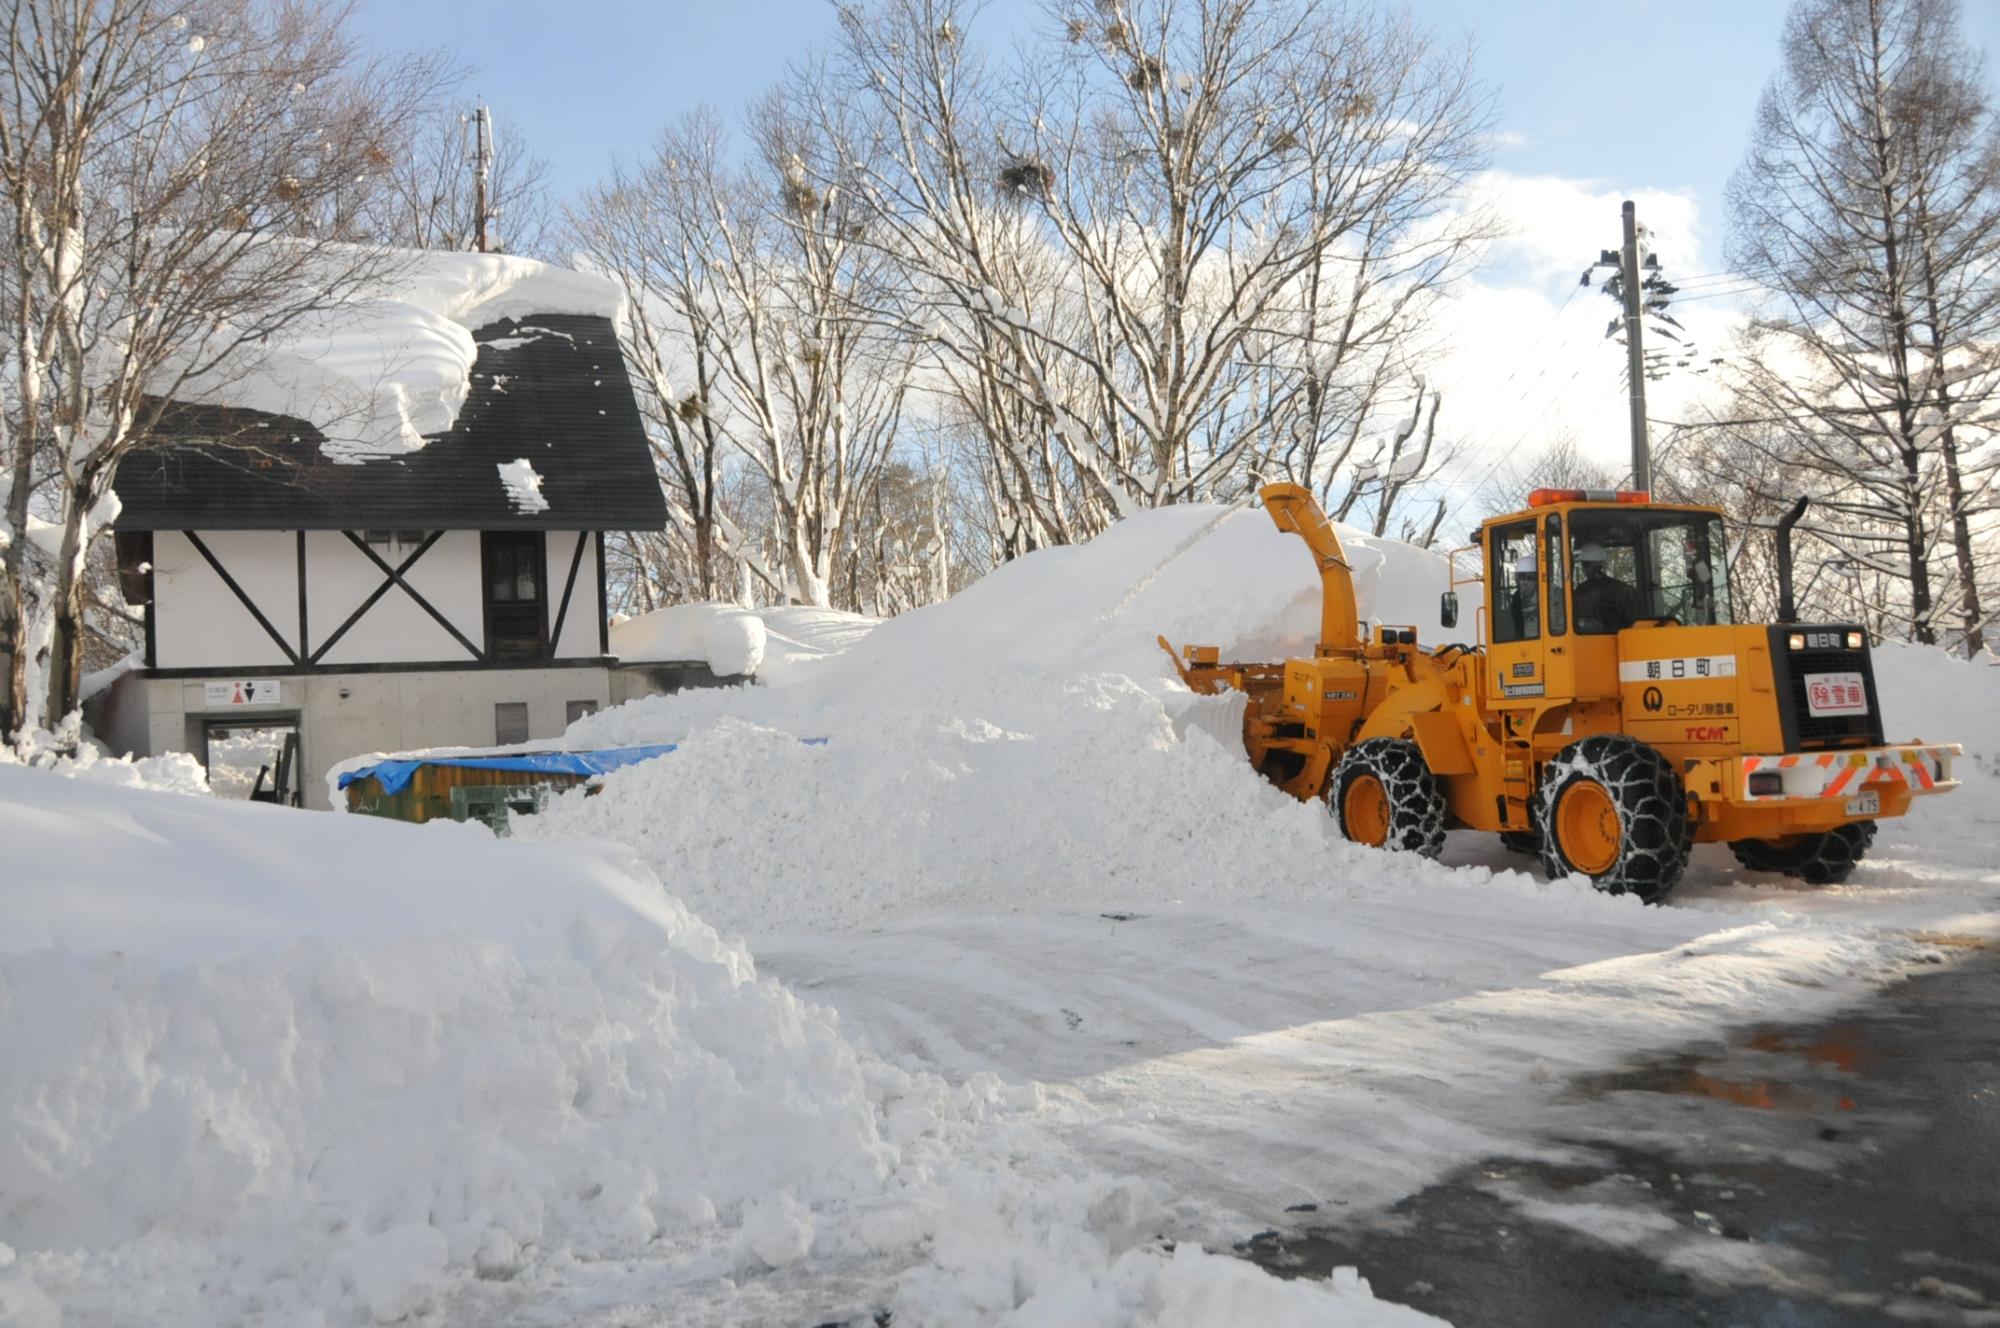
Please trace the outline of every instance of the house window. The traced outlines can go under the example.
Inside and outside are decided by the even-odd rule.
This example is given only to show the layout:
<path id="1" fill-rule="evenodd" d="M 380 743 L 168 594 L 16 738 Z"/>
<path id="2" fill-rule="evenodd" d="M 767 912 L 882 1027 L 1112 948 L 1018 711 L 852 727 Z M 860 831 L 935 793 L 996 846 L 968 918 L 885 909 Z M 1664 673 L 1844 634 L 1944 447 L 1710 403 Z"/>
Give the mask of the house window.
<path id="1" fill-rule="evenodd" d="M 573 724 L 585 717 L 596 713 L 600 707 L 595 700 L 573 700 L 566 703 L 566 724 Z"/>
<path id="2" fill-rule="evenodd" d="M 393 547 L 399 550 L 413 550 L 425 540 L 427 532 L 408 530 L 388 530 L 374 529 L 363 531 L 364 541 L 369 545 L 385 549 Z"/>
<path id="3" fill-rule="evenodd" d="M 548 631 L 544 541 L 542 532 L 488 532 L 482 533 L 485 612 L 489 657 L 497 661 L 541 659 L 546 656 Z"/>
<path id="4" fill-rule="evenodd" d="M 150 531 L 118 531 L 114 540 L 121 592 L 126 603 L 134 606 L 148 604 L 152 598 L 151 579 L 152 575 L 153 537 Z"/>
<path id="5" fill-rule="evenodd" d="M 495 704 L 495 743 L 501 747 L 526 742 L 529 737 L 528 704 L 524 702 L 509 702 Z"/>

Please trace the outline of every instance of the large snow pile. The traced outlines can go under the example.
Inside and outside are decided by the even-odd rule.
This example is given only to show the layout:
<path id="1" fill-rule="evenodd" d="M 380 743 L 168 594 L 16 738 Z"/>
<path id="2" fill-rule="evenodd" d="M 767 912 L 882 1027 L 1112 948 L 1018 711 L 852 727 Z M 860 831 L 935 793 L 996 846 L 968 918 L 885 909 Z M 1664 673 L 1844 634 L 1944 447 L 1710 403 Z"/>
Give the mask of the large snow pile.
<path id="1" fill-rule="evenodd" d="M 754 675 L 763 661 L 768 636 L 764 621 L 756 612 L 725 603 L 689 603 L 662 608 L 614 623 L 610 631 L 611 653 L 623 662 L 698 661 L 706 664 L 719 677 Z"/>
<path id="2" fill-rule="evenodd" d="M 792 682 L 800 668 L 853 648 L 880 624 L 880 619 L 829 608 L 786 606 L 746 609 L 726 604 L 700 603 L 671 606 L 612 622 L 611 651 L 624 662 L 700 660 L 721 676 L 753 674 L 765 684 Z"/>
<path id="3" fill-rule="evenodd" d="M 258 410 L 310 421 L 324 436 L 323 451 L 333 460 L 350 463 L 411 452 L 452 427 L 466 398 L 477 349 L 472 332 L 500 321 L 540 314 L 618 317 L 623 295 L 613 282 L 516 256 L 438 252 L 392 254 L 376 274 L 316 312 L 292 321 L 272 337 L 254 339 L 213 366 L 178 381 L 173 390 L 180 400 Z M 348 250 L 329 250 L 329 267 L 349 262 Z M 171 374 L 185 373 L 187 366 L 172 365 Z"/>
<path id="4" fill-rule="evenodd" d="M 559 1320 L 613 1298 L 676 1306 L 675 1322 L 742 1322 L 735 1278 L 754 1283 L 811 1260 L 888 1272 L 900 1324 L 981 1323 L 1008 1313 L 1100 1323 L 1204 1322 L 1235 1305 L 1270 1323 L 1422 1322 L 1372 1300 L 1361 1284 L 1285 1287 L 1229 1259 L 1156 1247 L 1158 1201 L 1140 1183 L 1065 1172 L 1025 1124 L 1038 1096 L 982 1076 L 956 1087 L 870 1059 L 845 1041 L 833 1016 L 767 979 L 618 849 L 502 843 L 469 826 L 418 827 L 99 787 L 0 766 L 0 838 L 10 853 L 0 899 L 0 1323 L 392 1322 L 435 1307 L 447 1322 L 503 1322 L 536 1305 Z"/>
<path id="5" fill-rule="evenodd" d="M 2000 774 L 2000 708 L 1993 705 L 1993 695 L 2000 686 L 2000 672 L 1988 657 L 1968 661 L 1936 648 L 1891 641 L 1874 648 L 1872 663 L 1883 708 L 1887 739 L 1891 741 L 1957 742 L 1964 746 L 1969 772 L 1983 768 L 1988 774 Z"/>
<path id="6" fill-rule="evenodd" d="M 1363 855 L 1332 837 L 1325 817 L 1242 775 L 1232 701 L 1188 695 L 1153 638 L 1221 645 L 1228 658 L 1275 658 L 1309 649 L 1319 630 L 1320 588 L 1311 554 L 1255 509 L 1191 506 L 1143 513 L 1085 546 L 1046 550 L 1004 566 L 945 603 L 886 621 L 849 649 L 762 689 L 649 698 L 584 719 L 565 738 L 574 746 L 680 742 L 674 756 L 617 774 L 597 798 L 569 798 L 519 832 L 535 838 L 586 836 L 630 844 L 712 922 L 756 934 L 851 924 L 933 903 L 1014 908 L 1040 900 L 1284 891 L 1321 893 L 1348 874 L 1380 886 L 1427 866 Z M 1343 529 L 1364 616 L 1417 625 L 1424 641 L 1444 640 L 1436 620 L 1444 559 Z"/>

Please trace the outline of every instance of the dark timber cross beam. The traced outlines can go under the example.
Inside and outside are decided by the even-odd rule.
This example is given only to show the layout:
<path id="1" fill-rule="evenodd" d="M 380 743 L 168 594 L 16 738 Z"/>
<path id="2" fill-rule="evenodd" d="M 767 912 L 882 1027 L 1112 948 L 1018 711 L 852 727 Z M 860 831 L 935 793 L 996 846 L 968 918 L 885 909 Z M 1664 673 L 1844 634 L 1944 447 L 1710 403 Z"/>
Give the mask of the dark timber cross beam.
<path id="1" fill-rule="evenodd" d="M 296 665 L 300 663 L 299 654 L 283 636 L 197 534 L 192 531 L 182 531 L 183 535 L 284 654 L 289 663 Z M 150 630 L 153 610 L 148 608 L 148 625 Z M 299 648 L 305 648 L 302 640 Z"/>
<path id="2" fill-rule="evenodd" d="M 455 639 L 475 661 L 484 662 L 485 656 L 464 634 L 405 580 L 404 576 L 445 532 L 438 530 L 430 533 L 419 546 L 394 568 L 378 555 L 362 538 L 352 531 L 341 532 L 387 577 L 328 638 L 310 656 L 308 663 L 317 664 L 328 652 L 391 588 L 399 587 Z"/>

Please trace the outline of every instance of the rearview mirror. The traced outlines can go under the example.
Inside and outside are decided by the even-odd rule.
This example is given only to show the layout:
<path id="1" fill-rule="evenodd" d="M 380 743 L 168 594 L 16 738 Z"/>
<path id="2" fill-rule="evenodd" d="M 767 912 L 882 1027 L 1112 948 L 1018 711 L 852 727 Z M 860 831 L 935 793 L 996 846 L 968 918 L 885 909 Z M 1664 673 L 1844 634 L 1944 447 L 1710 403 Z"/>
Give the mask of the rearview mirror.
<path id="1" fill-rule="evenodd" d="M 1458 597 L 1455 591 L 1446 591 L 1441 596 L 1439 617 L 1442 627 L 1453 628 L 1457 625 L 1459 609 Z"/>

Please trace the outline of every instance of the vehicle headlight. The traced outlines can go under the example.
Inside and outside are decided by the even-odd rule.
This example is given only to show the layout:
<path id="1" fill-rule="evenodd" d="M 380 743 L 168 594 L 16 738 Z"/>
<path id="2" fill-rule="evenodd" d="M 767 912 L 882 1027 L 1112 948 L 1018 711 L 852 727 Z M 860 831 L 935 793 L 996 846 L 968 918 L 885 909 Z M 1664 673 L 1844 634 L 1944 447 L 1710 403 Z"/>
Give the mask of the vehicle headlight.
<path id="1" fill-rule="evenodd" d="M 1856 650 L 1864 648 L 1866 641 L 1865 635 L 1859 631 L 1850 631 L 1846 637 L 1847 649 Z"/>
<path id="2" fill-rule="evenodd" d="M 1787 643 L 1790 650 L 1801 650 L 1805 648 L 1805 636 L 1801 633 L 1791 633 L 1788 637 Z"/>

